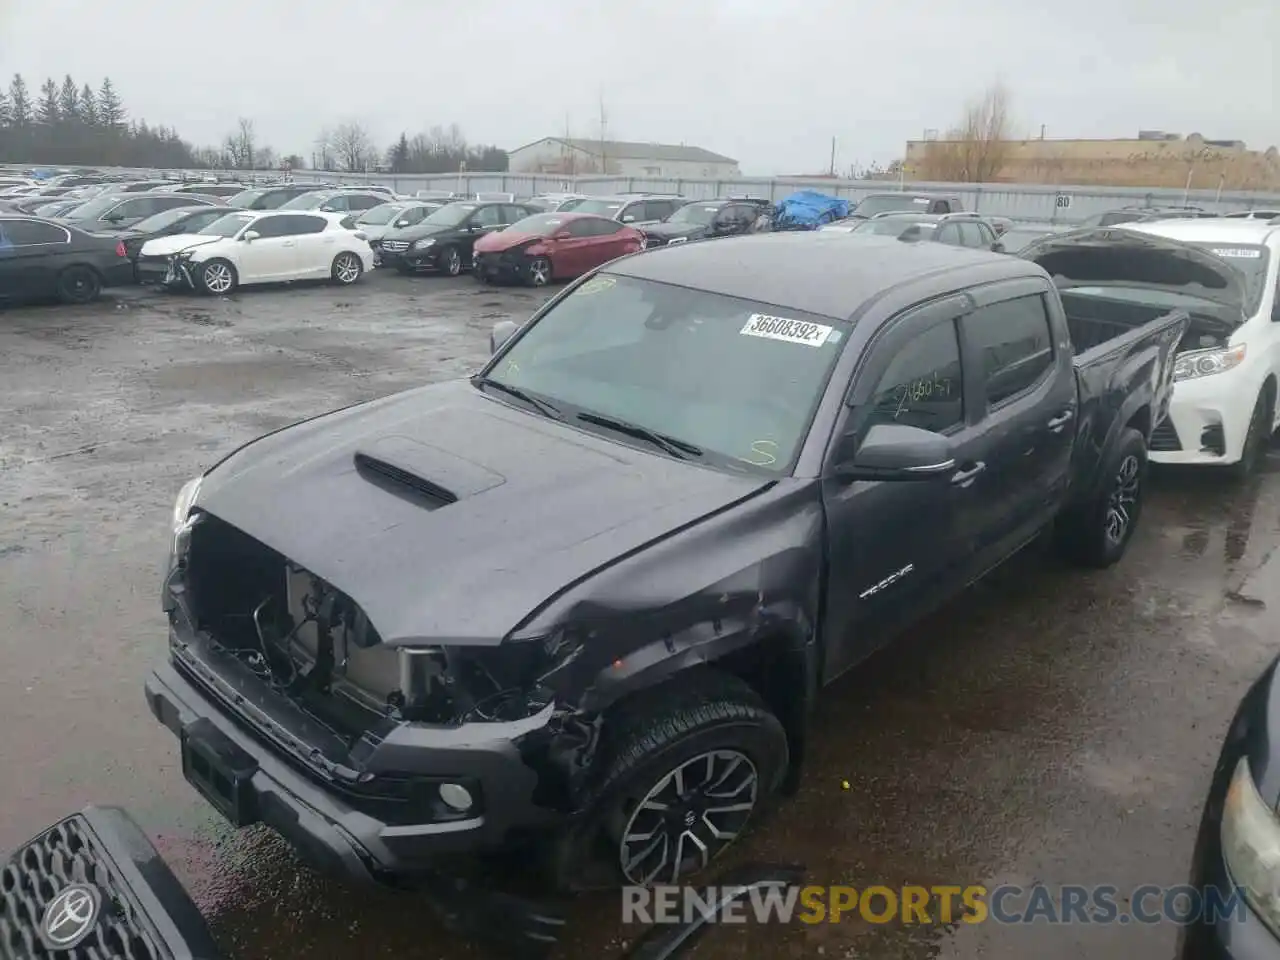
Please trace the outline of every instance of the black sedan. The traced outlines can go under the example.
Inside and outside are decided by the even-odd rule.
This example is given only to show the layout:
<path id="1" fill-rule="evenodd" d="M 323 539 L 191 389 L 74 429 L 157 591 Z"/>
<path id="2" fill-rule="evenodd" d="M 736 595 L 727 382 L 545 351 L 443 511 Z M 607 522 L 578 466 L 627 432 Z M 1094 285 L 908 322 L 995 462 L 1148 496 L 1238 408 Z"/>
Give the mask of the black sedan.
<path id="1" fill-rule="evenodd" d="M 128 258 L 133 265 L 135 279 L 140 283 L 147 282 L 148 278 L 137 271 L 137 260 L 142 247 L 148 240 L 183 234 L 195 234 L 221 217 L 237 211 L 225 206 L 192 205 L 176 207 L 153 215 L 135 223 L 131 228 L 119 231 L 115 234 L 123 240 Z"/>
<path id="2" fill-rule="evenodd" d="M 1280 960 L 1280 805 L 1280 684 L 1276 660 L 1246 694 L 1233 720 L 1217 762 L 1196 840 L 1190 882 L 1202 898 L 1197 922 L 1181 930 L 1178 960 Z"/>
<path id="3" fill-rule="evenodd" d="M 394 267 L 402 273 L 409 274 L 427 270 L 435 270 L 453 277 L 472 266 L 474 243 L 484 235 L 502 230 L 539 211 L 521 204 L 502 202 L 456 202 L 445 205 L 416 224 L 387 231 L 375 247 L 375 254 L 382 264 Z"/>
<path id="4" fill-rule="evenodd" d="M 664 221 L 642 227 L 648 247 L 668 245 L 675 243 L 754 232 L 757 221 L 766 210 L 761 204 L 747 200 L 743 201 L 717 199 L 705 201 L 696 201 L 679 208 Z"/>
<path id="5" fill-rule="evenodd" d="M 41 219 L 0 213 L 0 302 L 54 298 L 66 303 L 86 303 L 95 299 L 104 287 L 127 284 L 132 281 L 132 267 L 127 255 L 124 242 L 117 237 L 93 233 L 68 225 Z"/>

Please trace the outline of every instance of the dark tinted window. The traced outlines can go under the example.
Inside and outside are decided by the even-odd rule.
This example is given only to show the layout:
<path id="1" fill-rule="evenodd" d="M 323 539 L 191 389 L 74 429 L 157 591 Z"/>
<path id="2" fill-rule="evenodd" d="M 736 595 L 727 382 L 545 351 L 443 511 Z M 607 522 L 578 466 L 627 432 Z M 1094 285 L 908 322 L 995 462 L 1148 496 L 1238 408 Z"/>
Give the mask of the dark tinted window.
<path id="1" fill-rule="evenodd" d="M 949 321 L 930 328 L 903 346 L 880 378 L 874 393 L 873 410 L 867 424 L 893 423 L 942 432 L 963 422 L 963 401 L 959 345 L 954 322 Z"/>
<path id="2" fill-rule="evenodd" d="M 589 237 L 599 235 L 596 226 L 599 221 L 588 219 L 575 219 L 569 221 L 564 228 L 574 237 Z"/>
<path id="3" fill-rule="evenodd" d="M 968 341 L 972 344 L 986 381 L 986 397 L 989 404 L 995 406 L 1035 385 L 1053 364 L 1052 339 L 1043 298 L 1039 296 L 1027 296 L 978 308 L 963 319 Z"/>
<path id="4" fill-rule="evenodd" d="M 329 223 L 324 217 L 297 214 L 272 218 L 277 220 L 284 221 L 282 228 L 284 232 L 277 235 L 290 235 L 313 234 L 323 232 Z M 347 217 L 351 224 L 347 229 L 355 229 L 355 224 L 354 218 Z"/>
<path id="5" fill-rule="evenodd" d="M 617 219 L 623 223 L 634 222 L 639 222 L 649 219 L 646 212 L 646 204 L 643 202 L 636 202 L 625 206 L 618 214 Z"/>
<path id="6" fill-rule="evenodd" d="M 226 215 L 226 209 L 216 207 L 206 211 L 202 211 L 189 216 L 181 225 L 183 232 L 191 233 L 200 230 Z"/>
<path id="7" fill-rule="evenodd" d="M 0 229 L 8 243 L 17 246 L 68 242 L 68 234 L 63 229 L 37 221 L 8 220 L 0 222 Z"/>
<path id="8" fill-rule="evenodd" d="M 285 215 L 279 215 L 260 218 L 252 224 L 252 231 L 257 232 L 261 238 L 269 238 L 286 236 L 291 234 L 288 221 L 292 218 Z"/>
<path id="9" fill-rule="evenodd" d="M 589 221 L 591 223 L 593 235 L 600 236 L 612 235 L 623 229 L 625 225 L 617 221 L 604 219 L 593 219 Z"/>
<path id="10" fill-rule="evenodd" d="M 384 196 L 373 194 L 367 195 L 356 195 L 347 197 L 349 210 L 356 211 L 362 211 L 367 210 L 386 202 L 386 198 Z"/>
<path id="11" fill-rule="evenodd" d="M 475 212 L 472 221 L 482 226 L 487 227 L 498 226 L 505 222 L 502 216 L 503 210 L 500 206 L 493 205 L 482 207 Z"/>

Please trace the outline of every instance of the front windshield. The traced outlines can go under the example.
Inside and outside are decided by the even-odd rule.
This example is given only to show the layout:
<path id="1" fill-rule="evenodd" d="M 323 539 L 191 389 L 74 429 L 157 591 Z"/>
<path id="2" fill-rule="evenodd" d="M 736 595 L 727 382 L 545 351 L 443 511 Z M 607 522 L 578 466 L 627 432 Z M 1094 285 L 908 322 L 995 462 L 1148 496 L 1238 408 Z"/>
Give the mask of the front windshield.
<path id="1" fill-rule="evenodd" d="M 449 227 L 459 225 L 468 219 L 477 208 L 476 204 L 458 203 L 451 203 L 435 211 L 421 221 L 421 225 Z"/>
<path id="2" fill-rule="evenodd" d="M 544 236 L 548 236 L 568 222 L 567 218 L 553 214 L 537 214 L 517 221 L 508 229 L 513 234 L 526 234 Z"/>
<path id="3" fill-rule="evenodd" d="M 390 222 L 406 208 L 403 204 L 396 204 L 389 203 L 376 206 L 370 209 L 358 218 L 357 223 L 374 226 L 386 224 Z"/>
<path id="4" fill-rule="evenodd" d="M 184 208 L 175 208 L 158 213 L 139 221 L 134 225 L 133 229 L 143 232 L 154 232 L 162 230 L 190 215 L 191 211 Z"/>
<path id="5" fill-rule="evenodd" d="M 290 210 L 313 210 L 318 208 L 328 200 L 331 195 L 324 193 L 304 193 L 280 205 L 279 209 Z"/>
<path id="6" fill-rule="evenodd" d="M 199 231 L 199 235 L 227 238 L 232 238 L 255 218 L 251 215 L 245 214 L 229 214 L 214 221 Z"/>
<path id="7" fill-rule="evenodd" d="M 612 218 L 623 208 L 625 202 L 593 199 L 583 199 L 571 206 L 563 206 L 560 212 L 572 211 L 579 213 L 590 213 Z"/>
<path id="8" fill-rule="evenodd" d="M 251 189 L 240 192 L 227 199 L 228 206 L 247 208 L 256 200 L 263 196 L 266 191 L 259 189 Z"/>
<path id="9" fill-rule="evenodd" d="M 869 218 L 877 214 L 894 211 L 905 211 L 926 212 L 929 202 L 927 198 L 915 197 L 908 195 L 899 196 L 890 195 L 888 196 L 873 196 L 865 198 L 856 205 L 853 212 L 857 216 Z"/>
<path id="10" fill-rule="evenodd" d="M 668 222 L 701 225 L 707 225 L 711 223 L 717 213 L 721 210 L 721 206 L 691 203 L 680 208 L 668 218 Z"/>
<path id="11" fill-rule="evenodd" d="M 96 219 L 116 206 L 121 202 L 120 198 L 113 196 L 88 201 L 76 207 L 68 214 L 77 219 Z"/>
<path id="12" fill-rule="evenodd" d="M 780 474 L 791 468 L 847 334 L 844 322 L 712 293 L 640 279 L 602 274 L 575 289 L 523 333 L 491 371 L 491 378 L 549 400 L 575 422 L 574 413 L 587 412 L 627 421 L 702 449 L 708 464 Z M 605 427 L 601 435 L 626 440 Z"/>

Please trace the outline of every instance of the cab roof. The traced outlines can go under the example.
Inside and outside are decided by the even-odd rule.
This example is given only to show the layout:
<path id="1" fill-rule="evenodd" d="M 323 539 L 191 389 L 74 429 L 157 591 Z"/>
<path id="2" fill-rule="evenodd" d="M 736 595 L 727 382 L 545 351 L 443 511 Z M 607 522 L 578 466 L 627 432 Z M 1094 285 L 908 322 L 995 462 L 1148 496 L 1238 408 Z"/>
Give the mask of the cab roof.
<path id="1" fill-rule="evenodd" d="M 978 282 L 1026 275 L 1048 280 L 1038 265 L 1016 257 L 934 243 L 908 244 L 891 237 L 867 236 L 834 231 L 804 231 L 739 236 L 708 242 L 661 247 L 617 261 L 606 268 L 609 273 L 661 282 L 835 318 L 847 318 L 883 292 L 919 281 L 930 287 L 936 279 L 941 292 L 962 285 L 942 279 L 948 274 L 969 270 L 979 273 Z"/>

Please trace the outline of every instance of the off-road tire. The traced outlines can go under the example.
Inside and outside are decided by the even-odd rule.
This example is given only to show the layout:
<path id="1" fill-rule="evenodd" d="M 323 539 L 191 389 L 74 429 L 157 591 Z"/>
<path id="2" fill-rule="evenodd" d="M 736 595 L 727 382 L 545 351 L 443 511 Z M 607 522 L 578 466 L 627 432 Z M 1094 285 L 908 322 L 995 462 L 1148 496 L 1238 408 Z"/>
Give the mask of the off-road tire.
<path id="1" fill-rule="evenodd" d="M 739 752 L 748 758 L 757 775 L 757 794 L 747 827 L 758 820 L 778 792 L 789 766 L 788 738 L 780 721 L 749 686 L 734 676 L 707 669 L 699 669 L 636 696 L 606 715 L 603 737 L 593 764 L 597 767 L 574 822 L 554 846 L 552 861 L 553 883 L 564 892 L 615 888 L 627 882 L 620 860 L 621 834 L 632 807 L 669 773 L 686 762 L 715 750 Z M 681 874 L 681 882 L 695 873 Z"/>
<path id="2" fill-rule="evenodd" d="M 1099 486 L 1086 501 L 1063 512 L 1054 526 L 1055 546 L 1064 558 L 1078 565 L 1099 569 L 1108 567 L 1120 560 L 1129 546 L 1141 513 L 1148 470 L 1148 453 L 1145 437 L 1137 429 L 1126 427 L 1122 431 L 1101 465 Z M 1126 519 L 1122 533 L 1118 538 L 1113 535 L 1115 519 L 1111 514 L 1118 506 L 1122 506 Z"/>

